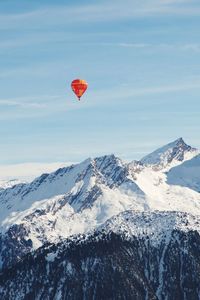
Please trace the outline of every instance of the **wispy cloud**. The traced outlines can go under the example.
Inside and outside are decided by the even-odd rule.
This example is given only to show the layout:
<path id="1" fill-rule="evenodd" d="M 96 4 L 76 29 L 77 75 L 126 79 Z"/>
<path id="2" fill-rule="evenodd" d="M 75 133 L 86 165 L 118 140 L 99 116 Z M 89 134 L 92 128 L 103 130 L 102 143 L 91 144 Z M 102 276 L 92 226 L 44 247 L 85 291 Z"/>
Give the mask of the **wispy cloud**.
<path id="1" fill-rule="evenodd" d="M 15 107 L 22 108 L 27 109 L 25 108 L 39 109 L 46 108 L 49 102 L 54 101 L 54 100 L 59 98 L 61 96 L 43 95 L 39 95 L 37 96 L 30 96 L 24 97 L 26 96 L 20 97 L 8 98 L 4 98 L 0 99 L 0 106 Z"/>
<path id="2" fill-rule="evenodd" d="M 33 108 L 38 109 L 46 107 L 46 105 L 40 103 L 34 102 L 22 102 L 13 100 L 1 99 L 0 100 L 0 106 L 6 106 L 10 107 L 11 106 L 25 108 Z"/>
<path id="3" fill-rule="evenodd" d="M 66 95 L 40 95 L 33 97 L 20 97 L 5 99 L 0 99 L 0 107 L 4 107 L 4 111 L 0 111 L 0 120 L 18 119 L 35 118 L 39 118 L 51 115 L 54 115 L 61 112 L 64 112 L 83 109 L 83 106 L 79 105 L 79 104 L 75 97 L 71 91 L 71 98 L 70 102 Z M 85 104 L 89 106 L 91 104 Z"/>
<path id="4" fill-rule="evenodd" d="M 198 43 L 188 43 L 180 44 L 158 43 L 135 43 L 119 42 L 121 43 L 104 43 L 104 45 L 109 45 L 121 47 L 126 48 L 140 49 L 159 50 L 169 51 L 173 50 L 178 51 L 186 51 L 199 52 L 200 50 L 200 44 Z"/>
<path id="5" fill-rule="evenodd" d="M 113 88 L 90 91 L 87 96 L 87 100 L 83 105 L 76 100 L 73 94 L 70 101 L 67 101 L 66 95 L 40 95 L 33 97 L 21 97 L 6 99 L 0 99 L 0 106 L 4 106 L 8 109 L 2 113 L 0 111 L 0 120 L 12 118 L 28 118 L 33 117 L 33 118 L 56 114 L 60 112 L 85 109 L 90 107 L 90 108 L 104 104 L 105 105 L 109 104 L 110 105 L 116 103 L 117 100 L 119 104 L 126 99 L 145 97 L 153 95 L 157 95 L 168 94 L 176 92 L 180 92 L 194 90 L 200 90 L 200 80 L 194 79 L 191 81 L 187 80 L 170 85 L 165 85 L 146 87 L 142 87 L 138 88 L 130 85 L 111 86 Z M 14 110 L 9 111 L 9 107 L 15 107 L 19 110 Z"/>
<path id="6" fill-rule="evenodd" d="M 33 26 L 36 27 L 41 25 L 37 22 L 43 20 L 43 26 L 57 24 L 64 24 L 72 22 L 76 24 L 83 22 L 93 22 L 110 21 L 121 20 L 129 18 L 134 18 L 151 16 L 172 15 L 200 15 L 200 7 L 197 6 L 197 0 L 154 0 L 150 1 L 146 0 L 128 0 L 124 1 L 116 0 L 114 1 L 102 1 L 101 4 L 96 4 L 66 5 L 57 5 L 17 14 L 0 15 L 0 20 L 1 28 L 10 28 L 14 26 L 20 26 L 24 22 L 28 22 L 29 27 Z"/>
<path id="7" fill-rule="evenodd" d="M 146 0 L 128 0 L 124 1 L 118 0 L 112 0 L 94 4 L 66 5 L 43 6 L 36 10 L 28 11 L 23 13 L 3 14 L 0 13 L 0 29 L 27 28 L 41 29 L 34 35 L 34 30 L 15 39 L 11 38 L 5 38 L 1 40 L 0 46 L 0 50 L 4 50 L 19 47 L 25 47 L 31 45 L 35 45 L 53 42 L 56 43 L 62 42 L 79 43 L 84 44 L 84 39 L 81 38 L 82 34 L 76 32 L 76 28 L 82 23 L 114 21 L 153 16 L 153 17 L 167 15 L 200 15 L 200 6 L 196 0 L 154 0 L 150 1 Z M 148 43 L 144 42 L 145 43 L 133 43 L 121 42 L 117 45 L 123 47 L 161 49 L 172 49 L 189 50 L 199 52 L 200 45 L 196 43 L 186 45 L 160 44 L 156 45 Z M 74 28 L 76 34 L 68 32 L 65 30 L 62 31 L 60 25 L 64 25 L 64 28 L 68 23 L 71 27 L 71 23 L 75 24 Z M 46 29 L 51 27 L 51 30 L 46 31 Z M 59 26 L 59 30 L 55 30 L 57 26 Z M 92 37 L 88 35 L 88 41 Z M 84 33 L 84 38 L 88 34 Z"/>
<path id="8" fill-rule="evenodd" d="M 23 36 L 19 36 L 18 38 L 10 38 L 6 36 L 5 37 L 1 39 L 0 48 L 0 50 L 5 50 L 9 48 L 15 48 L 26 47 L 34 45 L 42 45 L 52 43 L 56 44 L 59 43 L 84 43 L 84 42 L 86 38 L 90 39 L 94 37 L 101 36 L 102 33 L 94 33 L 90 32 L 88 33 L 84 33 L 84 37 L 83 39 L 83 34 L 79 32 L 75 34 L 72 32 L 60 31 L 59 32 L 51 30 L 50 32 L 47 30 L 42 30 L 36 34 L 33 30 L 33 32 L 25 32 Z M 109 35 L 107 34 L 109 33 L 105 32 L 103 34 L 104 36 Z"/>
<path id="9" fill-rule="evenodd" d="M 123 85 L 115 87 L 114 88 L 102 91 L 98 91 L 97 98 L 103 99 L 116 100 L 120 100 L 124 101 L 125 98 L 138 97 L 154 95 L 161 94 L 165 94 L 169 93 L 187 91 L 196 89 L 200 89 L 200 80 L 194 80 L 190 81 L 188 80 L 184 80 L 186 81 L 178 82 L 175 84 L 169 85 L 165 85 L 146 87 L 142 87 L 138 88 L 130 85 Z"/>

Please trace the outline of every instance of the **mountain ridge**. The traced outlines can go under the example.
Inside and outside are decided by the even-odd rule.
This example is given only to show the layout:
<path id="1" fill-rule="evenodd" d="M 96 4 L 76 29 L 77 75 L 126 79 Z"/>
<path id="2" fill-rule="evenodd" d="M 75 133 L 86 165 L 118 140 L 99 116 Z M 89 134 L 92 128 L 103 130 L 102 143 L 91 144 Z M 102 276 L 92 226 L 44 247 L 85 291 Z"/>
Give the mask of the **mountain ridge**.
<path id="1" fill-rule="evenodd" d="M 197 149 L 190 146 L 185 143 L 182 137 L 181 137 L 170 143 L 156 150 L 142 158 L 141 161 L 143 164 L 152 165 L 160 165 L 160 167 L 165 167 L 175 159 L 175 160 L 180 161 L 180 162 L 184 160 L 185 156 L 188 152 L 197 152 Z"/>
<path id="2" fill-rule="evenodd" d="M 81 163 L 61 168 L 49 174 L 43 174 L 30 183 L 22 183 L 0 191 L 0 204 L 1 208 L 0 217 L 0 244 L 1 266 L 5 268 L 19 260 L 32 249 L 37 249 L 47 242 L 56 243 L 60 240 L 75 234 L 82 234 L 94 229 L 101 225 L 114 216 L 122 212 L 130 210 L 139 211 L 177 211 L 191 213 L 195 215 L 200 215 L 200 195 L 196 190 L 170 183 L 168 185 L 168 175 L 173 167 L 180 166 L 196 156 L 197 152 L 191 146 L 187 146 L 182 140 L 178 139 L 172 144 L 184 143 L 184 153 L 182 153 L 182 160 L 177 159 L 177 152 L 174 152 L 174 156 L 172 160 L 172 152 L 170 150 L 170 161 L 167 166 L 160 168 L 144 164 L 140 161 L 134 161 L 130 163 L 124 162 L 119 158 L 112 154 L 92 159 L 92 158 L 87 159 Z M 8 258 L 7 254 L 8 248 L 12 255 Z M 21 248 L 21 253 L 15 250 Z"/>

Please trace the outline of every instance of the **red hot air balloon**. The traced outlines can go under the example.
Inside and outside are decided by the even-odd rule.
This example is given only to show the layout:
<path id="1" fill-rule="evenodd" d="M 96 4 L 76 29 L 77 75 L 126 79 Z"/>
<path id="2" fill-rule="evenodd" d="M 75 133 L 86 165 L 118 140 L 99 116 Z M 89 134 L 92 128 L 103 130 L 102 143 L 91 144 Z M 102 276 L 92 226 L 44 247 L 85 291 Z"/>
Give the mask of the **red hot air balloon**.
<path id="1" fill-rule="evenodd" d="M 71 86 L 71 87 L 73 91 L 76 95 L 78 98 L 79 101 L 81 97 L 87 89 L 88 85 L 86 81 L 81 79 L 76 79 L 72 81 Z"/>

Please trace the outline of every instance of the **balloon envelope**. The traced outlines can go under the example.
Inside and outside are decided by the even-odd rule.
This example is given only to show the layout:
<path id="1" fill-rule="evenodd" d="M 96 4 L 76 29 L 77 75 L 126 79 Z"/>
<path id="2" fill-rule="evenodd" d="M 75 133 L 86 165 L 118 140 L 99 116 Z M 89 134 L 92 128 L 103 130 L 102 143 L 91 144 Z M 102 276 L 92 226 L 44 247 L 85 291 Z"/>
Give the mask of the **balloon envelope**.
<path id="1" fill-rule="evenodd" d="M 86 90 L 88 86 L 88 85 L 86 81 L 81 79 L 76 79 L 72 81 L 71 86 L 72 89 L 74 93 L 75 93 L 79 100 Z"/>

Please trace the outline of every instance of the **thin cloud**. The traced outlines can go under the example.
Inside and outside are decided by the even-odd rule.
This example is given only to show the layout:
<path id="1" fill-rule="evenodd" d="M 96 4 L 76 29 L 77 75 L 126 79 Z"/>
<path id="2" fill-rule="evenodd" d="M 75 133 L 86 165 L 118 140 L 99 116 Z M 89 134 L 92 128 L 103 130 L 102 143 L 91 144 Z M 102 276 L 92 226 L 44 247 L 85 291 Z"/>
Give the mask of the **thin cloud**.
<path id="1" fill-rule="evenodd" d="M 143 48 L 148 48 L 152 46 L 151 44 L 143 43 L 117 43 L 119 44 L 115 44 L 121 47 L 130 48 L 128 47 L 133 48 L 138 48 L 136 49 L 140 48 L 138 49 Z"/>
<path id="2" fill-rule="evenodd" d="M 170 93 L 174 92 L 185 91 L 189 90 L 200 89 L 200 81 L 196 80 L 197 81 L 193 80 L 192 82 L 185 81 L 181 82 L 171 85 L 149 87 L 145 87 L 137 88 L 132 86 L 130 89 L 128 86 L 121 85 L 123 86 L 114 87 L 111 89 L 100 91 L 99 92 L 96 96 L 97 99 L 101 99 L 102 103 L 102 99 L 106 99 L 106 103 L 108 98 L 110 104 L 110 100 L 120 100 L 120 99 L 124 101 L 125 98 L 135 97 L 139 97 L 151 95 L 162 94 Z M 93 98 L 94 100 L 94 95 Z"/>
<path id="3" fill-rule="evenodd" d="M 200 15 L 200 8 L 196 7 L 196 1 L 166 0 L 159 0 L 149 1 L 145 0 L 141 1 L 137 0 L 132 1 L 130 0 L 123 1 L 115 0 L 116 1 L 102 2 L 101 4 L 79 5 L 52 6 L 19 14 L 0 14 L 0 20 L 1 28 L 13 28 L 13 26 L 21 26 L 24 22 L 28 22 L 28 26 L 40 27 L 39 21 L 43 21 L 43 26 L 57 24 L 77 23 L 82 23 L 108 21 L 115 21 L 130 18 L 134 18 L 151 16 L 174 15 Z"/>
<path id="4" fill-rule="evenodd" d="M 190 50 L 188 51 L 200 52 L 200 44 L 186 44 L 182 46 L 182 49 L 187 51 Z"/>
<path id="5" fill-rule="evenodd" d="M 82 36 L 81 32 L 78 36 L 68 32 L 67 35 L 65 31 L 57 32 L 46 32 L 45 30 L 36 34 L 34 33 L 29 33 L 23 36 L 24 37 L 12 38 L 8 39 L 10 38 L 5 37 L 4 40 L 2 38 L 0 46 L 0 50 L 5 50 L 11 48 L 11 49 L 16 48 L 32 46 L 33 45 L 37 45 L 53 43 L 61 43 L 68 42 L 73 43 L 73 42 L 77 43 L 81 38 Z M 89 34 L 84 33 L 84 38 L 86 35 L 90 38 L 93 34 L 93 36 L 96 35 L 91 33 Z"/>
<path id="6" fill-rule="evenodd" d="M 16 107 L 21 108 L 33 108 L 37 109 L 46 108 L 48 103 L 49 102 L 58 98 L 60 96 L 40 95 L 38 96 L 33 96 L 10 98 L 4 98 L 0 99 L 0 106 Z"/>
<path id="7" fill-rule="evenodd" d="M 0 99 L 0 106 L 9 106 L 9 107 L 11 106 L 25 108 L 33 108 L 38 109 L 46 107 L 46 105 L 39 103 L 29 103 L 14 101 L 12 100 Z"/>
<path id="8" fill-rule="evenodd" d="M 7 110 L 0 114 L 0 120 L 3 120 L 12 118 L 39 118 L 44 116 L 56 114 L 61 112 L 65 112 L 75 110 L 79 110 L 93 107 L 104 104 L 105 105 L 123 101 L 127 99 L 143 97 L 147 97 L 151 95 L 157 95 L 168 94 L 176 92 L 191 91 L 195 89 L 200 91 L 200 80 L 193 80 L 192 82 L 186 81 L 181 82 L 171 85 L 158 86 L 150 87 L 145 87 L 137 88 L 132 86 L 130 87 L 125 85 L 115 86 L 109 89 L 103 90 L 90 91 L 87 96 L 87 102 L 84 103 L 84 106 L 77 101 L 67 101 L 66 96 L 62 95 L 39 95 L 35 97 L 22 97 L 7 99 L 0 99 L 0 106 L 7 106 Z M 17 107 L 20 109 L 17 111 L 9 111 L 9 107 Z"/>
<path id="9" fill-rule="evenodd" d="M 122 42 L 120 43 L 107 43 L 107 45 L 118 46 L 118 47 L 129 48 L 141 49 L 160 50 L 166 50 L 187 51 L 199 52 L 200 50 L 200 44 L 196 43 L 175 44 L 159 43 L 160 44 L 142 43 L 130 43 Z M 106 46 L 106 43 L 105 44 Z"/>
<path id="10" fill-rule="evenodd" d="M 0 107 L 5 107 L 4 111 L 0 113 L 0 120 L 18 119 L 35 118 L 39 118 L 51 115 L 54 115 L 61 112 L 64 112 L 83 109 L 83 106 L 81 106 L 78 101 L 68 101 L 67 95 L 40 95 L 33 97 L 21 97 L 6 99 L 0 99 Z M 84 106 L 92 106 L 87 103 Z"/>

